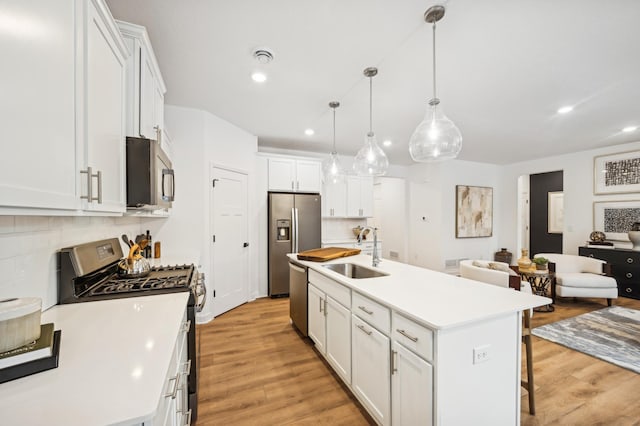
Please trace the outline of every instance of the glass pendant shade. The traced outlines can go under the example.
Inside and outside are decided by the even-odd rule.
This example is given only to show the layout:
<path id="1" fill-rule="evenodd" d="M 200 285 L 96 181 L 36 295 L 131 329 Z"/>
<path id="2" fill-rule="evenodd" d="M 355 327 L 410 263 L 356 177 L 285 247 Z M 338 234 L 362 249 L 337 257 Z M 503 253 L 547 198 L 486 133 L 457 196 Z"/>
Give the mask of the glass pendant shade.
<path id="1" fill-rule="evenodd" d="M 409 148 L 410 154 L 413 160 L 419 162 L 432 162 L 452 159 L 457 157 L 461 150 L 462 146 L 462 134 L 452 121 L 445 116 L 442 107 L 437 99 L 432 99 L 429 103 L 425 118 L 416 128 L 410 139 Z"/>
<path id="2" fill-rule="evenodd" d="M 375 135 L 371 132 L 366 135 L 364 146 L 357 152 L 353 166 L 354 170 L 358 175 L 375 176 L 380 176 L 385 175 L 389 165 L 388 158 L 378 144 Z"/>
<path id="3" fill-rule="evenodd" d="M 328 184 L 337 184 L 344 183 L 345 181 L 346 170 L 342 167 L 336 151 L 330 153 L 329 157 L 323 161 L 323 174 L 324 182 Z"/>

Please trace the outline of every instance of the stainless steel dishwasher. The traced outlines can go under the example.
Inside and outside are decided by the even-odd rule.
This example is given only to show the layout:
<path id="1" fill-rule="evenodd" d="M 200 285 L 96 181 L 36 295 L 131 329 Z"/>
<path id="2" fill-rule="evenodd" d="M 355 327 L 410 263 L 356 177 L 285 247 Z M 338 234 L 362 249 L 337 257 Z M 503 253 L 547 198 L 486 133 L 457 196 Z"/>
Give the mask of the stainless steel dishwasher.
<path id="1" fill-rule="evenodd" d="M 308 336 L 308 305 L 307 282 L 307 268 L 299 264 L 289 261 L 289 287 L 290 309 L 290 317 L 292 322 L 295 326 L 304 336 Z"/>

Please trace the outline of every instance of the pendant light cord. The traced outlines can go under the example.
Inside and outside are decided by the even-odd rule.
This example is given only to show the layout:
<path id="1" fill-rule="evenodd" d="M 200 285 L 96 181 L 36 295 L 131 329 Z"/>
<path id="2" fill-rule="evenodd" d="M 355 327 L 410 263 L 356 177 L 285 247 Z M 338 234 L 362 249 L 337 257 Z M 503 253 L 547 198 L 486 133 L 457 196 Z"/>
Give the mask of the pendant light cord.
<path id="1" fill-rule="evenodd" d="M 433 98 L 437 100 L 436 87 L 436 24 L 437 23 L 433 22 Z"/>
<path id="2" fill-rule="evenodd" d="M 333 109 L 333 152 L 331 153 L 337 154 L 336 147 L 336 121 L 335 123 L 336 115 L 336 110 L 334 106 Z"/>
<path id="3" fill-rule="evenodd" d="M 372 77 L 369 77 L 370 81 L 370 126 L 369 133 L 371 134 L 373 133 L 372 128 Z"/>

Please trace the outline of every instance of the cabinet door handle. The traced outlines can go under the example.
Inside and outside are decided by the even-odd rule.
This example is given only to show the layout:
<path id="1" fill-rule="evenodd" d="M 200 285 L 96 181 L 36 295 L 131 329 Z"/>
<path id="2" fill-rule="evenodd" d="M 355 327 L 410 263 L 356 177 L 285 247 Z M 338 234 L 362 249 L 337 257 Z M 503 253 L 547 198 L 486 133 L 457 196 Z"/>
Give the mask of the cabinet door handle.
<path id="1" fill-rule="evenodd" d="M 627 258 L 627 263 L 632 263 L 634 262 L 633 258 Z"/>
<path id="2" fill-rule="evenodd" d="M 189 360 L 183 363 L 182 364 L 181 366 L 182 372 L 180 373 L 186 376 L 190 375 L 191 369 L 192 362 L 190 358 Z"/>
<path id="3" fill-rule="evenodd" d="M 419 338 L 415 337 L 414 337 L 407 333 L 405 330 L 401 329 L 397 329 L 398 334 L 399 333 L 413 342 L 417 342 Z"/>
<path id="4" fill-rule="evenodd" d="M 589 257 L 594 258 L 594 254 L 589 254 Z"/>
<path id="5" fill-rule="evenodd" d="M 629 272 L 627 274 L 626 272 L 626 277 L 628 278 L 632 278 L 633 276 L 633 274 Z"/>
<path id="6" fill-rule="evenodd" d="M 391 350 L 391 355 L 390 359 L 391 365 L 391 372 L 392 376 L 396 371 L 397 373 L 397 351 Z"/>
<path id="7" fill-rule="evenodd" d="M 372 313 L 374 312 L 367 309 L 365 308 L 367 307 L 362 306 L 358 306 L 358 308 L 366 313 L 366 314 L 370 315 L 374 314 Z"/>
<path id="8" fill-rule="evenodd" d="M 359 324 L 358 326 L 357 324 L 357 328 L 358 328 L 368 335 L 371 335 L 372 333 L 372 331 L 370 331 L 366 330 L 364 326 Z"/>
<path id="9" fill-rule="evenodd" d="M 291 189 L 294 190 L 294 181 L 291 181 Z"/>
<path id="10" fill-rule="evenodd" d="M 632 288 L 627 287 L 625 290 L 627 293 L 631 293 L 632 292 Z"/>
<path id="11" fill-rule="evenodd" d="M 161 146 L 161 133 L 162 133 L 159 125 L 157 125 L 152 128 L 156 131 L 156 140 L 159 146 L 160 144 Z"/>
<path id="12" fill-rule="evenodd" d="M 186 422 L 180 424 L 179 426 L 191 426 L 192 416 L 192 410 L 190 409 L 187 411 L 178 411 L 178 412 L 183 418 L 183 420 L 186 416 Z"/>
<path id="13" fill-rule="evenodd" d="M 166 397 L 170 397 L 173 399 L 175 399 L 177 395 L 179 384 L 179 380 L 180 374 L 177 374 L 177 375 L 169 379 L 169 382 L 173 381 L 173 388 L 171 392 L 164 395 Z"/>
<path id="14" fill-rule="evenodd" d="M 183 325 L 181 330 L 183 333 L 187 333 L 189 331 L 191 323 L 191 320 L 187 320 Z"/>
<path id="15" fill-rule="evenodd" d="M 319 300 L 319 312 L 323 312 L 323 300 L 321 297 Z"/>
<path id="16" fill-rule="evenodd" d="M 296 190 L 299 190 L 299 181 L 296 181 Z"/>
<path id="17" fill-rule="evenodd" d="M 102 172 L 98 171 L 96 175 L 97 179 L 97 188 L 98 196 L 94 199 L 99 203 L 97 204 L 102 204 Z"/>
<path id="18" fill-rule="evenodd" d="M 86 196 L 82 196 L 79 198 L 84 199 L 85 199 L 89 202 L 93 202 L 92 193 L 92 176 L 93 176 L 91 167 L 87 167 L 87 170 L 81 170 L 80 173 L 82 174 L 86 174 L 87 176 L 87 194 Z"/>
<path id="19" fill-rule="evenodd" d="M 324 314 L 326 317 L 328 313 L 327 312 L 327 301 L 328 300 L 324 299 Z"/>

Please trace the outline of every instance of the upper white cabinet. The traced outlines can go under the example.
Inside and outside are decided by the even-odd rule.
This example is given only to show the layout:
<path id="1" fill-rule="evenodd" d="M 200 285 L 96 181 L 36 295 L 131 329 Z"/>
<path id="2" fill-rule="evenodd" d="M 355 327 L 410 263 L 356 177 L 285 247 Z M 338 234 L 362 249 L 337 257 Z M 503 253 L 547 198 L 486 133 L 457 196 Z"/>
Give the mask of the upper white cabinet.
<path id="1" fill-rule="evenodd" d="M 59 1 L 35 0 L 30 2 L 13 1 L 3 5 L 3 15 L 32 25 L 17 27 L 0 32 L 0 48 L 3 53 L 3 62 L 12 66 L 0 67 L 0 108 L 3 118 L 2 132 L 3 154 L 0 158 L 0 206 L 4 211 L 19 214 L 43 214 L 55 211 L 77 214 L 82 209 L 108 212 L 125 211 L 123 166 L 124 138 L 124 64 L 127 52 L 111 15 L 102 0 L 73 0 Z"/>
<path id="2" fill-rule="evenodd" d="M 82 193 L 86 200 L 85 209 L 104 212 L 124 212 L 126 208 L 125 181 L 125 116 L 124 112 L 126 59 L 128 54 L 110 13 L 103 3 L 91 0 L 87 5 L 87 21 L 85 29 L 86 56 L 84 60 L 86 72 L 85 79 L 85 126 L 84 133 L 86 142 L 85 159 L 81 172 Z"/>
<path id="3" fill-rule="evenodd" d="M 323 185 L 322 202 L 322 213 L 323 217 L 346 217 L 347 207 L 347 188 L 346 183 L 326 183 Z"/>
<path id="4" fill-rule="evenodd" d="M 347 190 L 347 217 L 369 217 L 373 216 L 373 177 L 348 176 L 346 180 Z"/>
<path id="5" fill-rule="evenodd" d="M 321 189 L 321 161 L 301 159 L 274 157 L 268 159 L 268 188 L 272 191 L 287 191 L 310 192 L 320 193 Z"/>
<path id="6" fill-rule="evenodd" d="M 146 29 L 141 26 L 121 21 L 116 21 L 131 55 L 128 60 L 127 66 L 126 121 L 126 135 L 131 136 L 148 138 L 161 141 L 164 126 L 164 96 L 166 88 L 149 39 Z"/>

